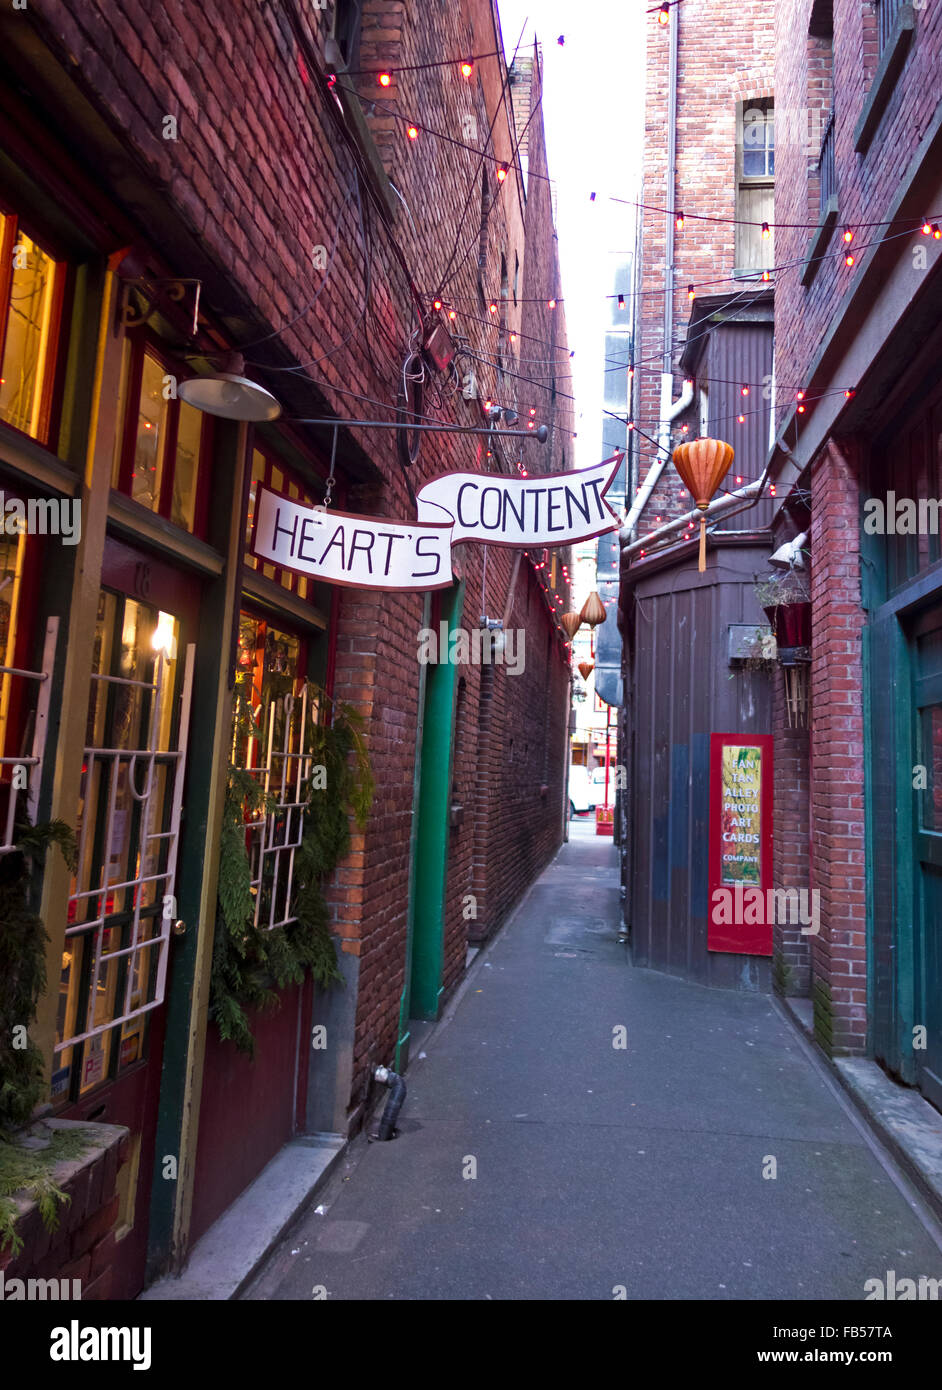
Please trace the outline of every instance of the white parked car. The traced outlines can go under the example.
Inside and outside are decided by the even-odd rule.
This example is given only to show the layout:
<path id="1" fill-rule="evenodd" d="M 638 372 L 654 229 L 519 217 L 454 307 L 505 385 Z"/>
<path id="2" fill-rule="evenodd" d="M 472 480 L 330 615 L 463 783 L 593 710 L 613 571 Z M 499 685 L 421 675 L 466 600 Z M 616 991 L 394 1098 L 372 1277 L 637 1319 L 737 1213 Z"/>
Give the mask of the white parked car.
<path id="1" fill-rule="evenodd" d="M 569 794 L 570 816 L 586 812 L 592 809 L 595 803 L 591 799 L 593 790 L 590 775 L 588 769 L 581 765 L 571 764 L 569 771 Z"/>

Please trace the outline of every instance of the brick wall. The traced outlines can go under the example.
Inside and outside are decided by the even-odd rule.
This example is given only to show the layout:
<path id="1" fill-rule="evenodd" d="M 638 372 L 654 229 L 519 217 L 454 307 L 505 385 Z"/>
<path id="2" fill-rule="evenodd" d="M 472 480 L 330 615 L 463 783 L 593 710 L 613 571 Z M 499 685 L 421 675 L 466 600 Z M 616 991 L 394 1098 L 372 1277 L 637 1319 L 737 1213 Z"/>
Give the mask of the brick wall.
<path id="1" fill-rule="evenodd" d="M 820 891 L 821 931 L 811 941 L 812 992 L 817 1039 L 832 1053 L 862 1051 L 866 1040 L 866 936 L 862 674 L 861 633 L 864 617 L 861 607 L 861 565 L 858 546 L 859 503 L 856 460 L 849 445 L 841 449 L 832 441 L 812 465 L 812 699 L 815 712 L 811 740 L 811 781 L 812 885 Z"/>
<path id="2" fill-rule="evenodd" d="M 687 214 L 730 219 L 736 216 L 736 143 L 737 103 L 773 93 L 774 6 L 764 0 L 689 0 L 671 10 L 671 25 L 679 23 L 675 209 L 685 213 L 685 226 L 674 234 L 672 342 L 673 400 L 680 395 L 684 376 L 675 368 L 684 345 L 690 309 L 686 286 L 702 284 L 701 294 L 734 293 L 743 285 L 723 278 L 734 268 L 734 229 L 730 222 L 699 221 Z M 670 26 L 659 26 L 650 15 L 646 24 L 646 96 L 642 202 L 647 206 L 640 212 L 641 296 L 635 348 L 636 373 L 639 383 L 637 424 L 652 439 L 657 439 L 664 335 L 664 269 L 666 249 L 666 216 L 649 208 L 667 208 L 668 104 Z M 639 534 L 690 509 L 690 497 L 669 461 L 646 506 Z M 656 446 L 641 436 L 640 477 L 642 481 L 656 454 Z M 697 406 L 684 416 L 693 438 L 698 434 Z M 679 418 L 674 424 L 675 442 L 682 440 Z"/>
<path id="3" fill-rule="evenodd" d="M 104 1300 L 111 1297 L 114 1260 L 117 1246 L 114 1230 L 119 1211 L 119 1197 L 116 1186 L 118 1172 L 128 1159 L 128 1131 L 121 1127 L 51 1119 L 47 1123 L 52 1130 L 85 1130 L 89 1141 L 88 1150 L 76 1160 L 64 1161 L 52 1168 L 53 1179 L 70 1200 L 56 1206 L 56 1225 L 50 1230 L 43 1222 L 37 1204 L 23 1196 L 15 1198 L 21 1212 L 16 1225 L 17 1237 L 24 1243 L 15 1257 L 9 1248 L 0 1254 L 0 1270 L 4 1276 L 4 1300 L 11 1300 L 10 1280 L 40 1279 L 79 1280 L 82 1301 Z"/>
<path id="4" fill-rule="evenodd" d="M 776 153 L 776 222 L 781 223 L 816 223 L 818 214 L 816 163 L 824 120 L 815 122 L 814 113 L 829 105 L 828 88 L 833 88 L 836 169 L 839 194 L 838 218 L 823 260 L 810 287 L 801 285 L 801 263 L 808 250 L 811 228 L 778 226 L 775 259 L 786 266 L 776 277 L 776 321 L 788 329 L 776 333 L 777 379 L 783 384 L 778 403 L 780 419 L 794 407 L 794 389 L 801 389 L 809 367 L 851 281 L 879 229 L 861 227 L 883 217 L 916 145 L 937 107 L 939 62 L 942 54 L 942 11 L 936 4 L 914 9 L 915 37 L 870 149 L 863 156 L 854 151 L 854 134 L 878 64 L 875 6 L 862 0 L 833 0 L 833 79 L 827 82 L 822 70 L 829 65 L 826 40 L 807 37 L 813 0 L 782 0 L 776 6 L 776 91 L 783 104 L 810 115 L 806 121 L 796 121 L 796 131 L 806 135 L 779 144 Z M 845 225 L 856 229 L 854 243 L 858 267 L 849 269 L 843 262 L 841 235 Z M 921 238 L 916 234 L 899 242 L 903 254 Z"/>
<path id="5" fill-rule="evenodd" d="M 333 13 L 293 0 L 277 4 L 170 1 L 154 10 L 134 0 L 96 0 L 77 8 L 60 0 L 36 0 L 27 18 L 116 135 L 172 223 L 173 237 L 152 248 L 164 272 L 200 277 L 204 286 L 203 308 L 236 344 L 253 343 L 248 370 L 275 391 L 290 414 L 391 417 L 409 344 L 437 291 L 458 316 L 448 321 L 478 376 L 479 399 L 466 402 L 454 381 L 441 374 L 430 382 L 423 409 L 448 423 L 480 424 L 487 395 L 552 428 L 552 442 L 489 458 L 480 436 L 426 436 L 409 478 L 413 487 L 446 470 L 496 468 L 515 474 L 518 457 L 532 473 L 559 468 L 572 429 L 563 313 L 519 296 L 560 294 L 552 223 L 540 119 L 528 127 L 529 197 L 518 169 L 498 185 L 494 162 L 485 159 L 490 195 L 482 205 L 480 149 L 491 127 L 493 156 L 510 163 L 515 137 L 513 110 L 496 61 L 479 62 L 469 82 L 451 65 L 399 73 L 385 90 L 368 74 L 341 78 L 332 96 L 324 53 Z M 422 598 L 418 595 L 344 589 L 338 596 L 335 695 L 353 702 L 364 715 L 377 791 L 372 818 L 338 873 L 331 894 L 334 925 L 343 951 L 360 957 L 352 1094 L 360 1094 L 371 1062 L 389 1060 L 394 1046 L 405 951 Z M 505 760 L 511 735 L 527 749 L 515 781 L 514 817 L 489 803 L 480 810 L 501 833 L 488 837 L 488 854 L 500 857 L 486 895 L 486 923 L 498 922 L 559 840 L 563 748 L 545 773 L 544 737 L 561 739 L 568 679 L 556 635 L 550 606 L 527 565 L 517 584 L 526 594 L 527 651 L 544 673 L 546 708 L 537 725 L 519 682 L 497 672 L 501 703 L 490 728 L 493 746 Z M 418 10 L 396 0 L 366 0 L 358 67 L 409 66 L 498 47 L 491 0 Z M 340 447 L 347 510 L 406 517 L 413 509 L 393 433 L 361 430 Z M 458 907 L 473 873 L 474 817 L 452 837 L 446 933 L 445 987 L 462 973 L 466 926 Z M 369 173 L 370 149 L 334 106 L 352 83 L 360 90 L 370 136 L 394 191 Z M 481 671 L 467 669 L 461 776 L 480 775 L 475 731 Z M 463 627 L 478 624 L 484 554 L 468 546 L 459 564 L 467 595 Z M 489 551 L 486 606 L 492 616 L 503 611 L 513 556 Z M 485 307 L 501 291 L 501 255 L 511 276 L 519 259 L 523 287 L 494 320 Z M 335 256 L 328 283 L 313 269 L 311 250 L 320 244 Z M 145 247 L 156 233 L 150 210 L 130 202 Z M 515 93 L 517 109 L 529 115 L 541 76 L 533 60 L 529 99 Z M 303 377 L 264 370 L 305 364 Z M 177 139 L 162 138 L 167 115 L 177 122 Z M 418 140 L 405 136 L 410 121 L 420 127 Z"/>

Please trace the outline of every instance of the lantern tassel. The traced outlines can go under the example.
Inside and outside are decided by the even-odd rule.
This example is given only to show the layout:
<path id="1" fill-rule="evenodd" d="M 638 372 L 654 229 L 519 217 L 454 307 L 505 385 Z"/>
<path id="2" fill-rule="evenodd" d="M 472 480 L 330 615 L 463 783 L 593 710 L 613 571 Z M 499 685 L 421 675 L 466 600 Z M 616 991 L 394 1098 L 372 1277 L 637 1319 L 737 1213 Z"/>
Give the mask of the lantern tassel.
<path id="1" fill-rule="evenodd" d="M 701 516 L 700 531 L 699 564 L 698 568 L 700 573 L 705 572 L 706 566 L 706 520 L 705 516 Z"/>

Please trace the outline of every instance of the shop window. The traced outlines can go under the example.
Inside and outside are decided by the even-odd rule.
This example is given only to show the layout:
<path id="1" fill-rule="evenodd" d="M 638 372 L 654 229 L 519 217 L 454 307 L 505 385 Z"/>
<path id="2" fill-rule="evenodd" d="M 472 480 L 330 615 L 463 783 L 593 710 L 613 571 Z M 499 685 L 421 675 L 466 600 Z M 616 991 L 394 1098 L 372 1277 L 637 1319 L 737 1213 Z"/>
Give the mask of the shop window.
<path id="1" fill-rule="evenodd" d="M 277 459 L 256 449 L 253 453 L 252 468 L 247 516 L 245 564 L 292 593 L 306 600 L 314 598 L 314 581 L 305 576 L 273 564 L 261 561 L 250 552 L 257 488 L 261 484 L 292 499 L 301 501 L 312 507 L 317 505 L 317 499 Z"/>
<path id="2" fill-rule="evenodd" d="M 111 485 L 151 511 L 190 532 L 205 533 L 205 499 L 208 489 L 211 419 L 176 396 L 176 384 L 184 374 L 178 366 L 142 338 L 129 336 L 125 341 L 119 401 L 119 420 Z"/>
<path id="3" fill-rule="evenodd" d="M 0 420 L 43 443 L 48 443 L 66 267 L 23 231 L 14 215 L 0 215 L 0 391 Z"/>
<path id="4" fill-rule="evenodd" d="M 136 1063 L 146 1052 L 150 1011 L 162 998 L 161 960 L 163 900 L 175 827 L 171 824 L 180 705 L 174 697 L 177 682 L 179 622 L 172 616 L 123 595 L 100 591 L 77 826 L 80 859 L 71 890 L 66 941 L 61 967 L 57 1029 L 57 1059 L 52 1088 L 54 1100 L 76 1099 Z"/>
<path id="5" fill-rule="evenodd" d="M 25 527 L 9 531 L 0 526 L 0 847 L 7 842 L 9 809 L 14 771 L 18 760 L 31 756 L 36 728 L 36 706 L 39 682 L 16 672 L 32 671 L 38 655 L 35 648 L 35 610 L 44 537 L 28 534 Z M 23 804 L 23 793 L 14 800 L 19 809 Z M 33 769 L 30 779 L 37 775 Z"/>

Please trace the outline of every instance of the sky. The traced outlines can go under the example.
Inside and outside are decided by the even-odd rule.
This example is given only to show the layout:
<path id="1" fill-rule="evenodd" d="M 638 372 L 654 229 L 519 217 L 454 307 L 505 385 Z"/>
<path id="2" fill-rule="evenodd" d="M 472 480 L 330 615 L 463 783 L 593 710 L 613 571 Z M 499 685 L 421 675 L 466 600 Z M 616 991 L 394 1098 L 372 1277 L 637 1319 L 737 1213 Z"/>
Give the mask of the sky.
<path id="1" fill-rule="evenodd" d="M 640 0 L 585 0 L 581 5 L 569 0 L 497 0 L 505 49 L 509 62 L 522 30 L 521 55 L 532 51 L 534 33 L 542 46 L 544 70 L 543 110 L 549 171 L 557 189 L 557 226 L 569 345 L 576 352 L 572 390 L 576 398 L 576 467 L 588 467 L 602 459 L 601 422 L 605 329 L 610 308 L 604 297 L 611 292 L 609 254 L 632 251 L 634 209 L 610 202 L 611 196 L 635 199 L 639 197 L 643 130 L 643 49 L 647 6 Z"/>

